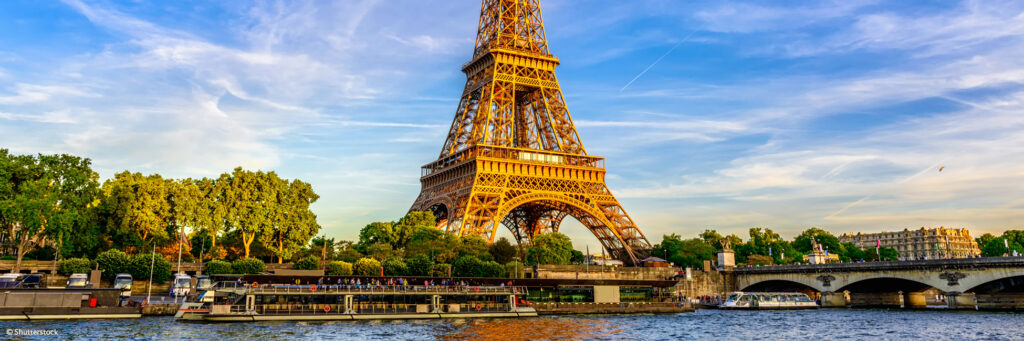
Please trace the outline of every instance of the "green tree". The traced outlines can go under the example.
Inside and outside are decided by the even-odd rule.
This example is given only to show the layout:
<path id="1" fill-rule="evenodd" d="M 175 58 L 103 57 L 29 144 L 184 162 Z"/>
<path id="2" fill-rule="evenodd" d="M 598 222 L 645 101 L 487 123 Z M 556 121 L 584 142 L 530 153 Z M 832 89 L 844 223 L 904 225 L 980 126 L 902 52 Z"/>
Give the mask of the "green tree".
<path id="1" fill-rule="evenodd" d="M 405 262 L 400 259 L 396 258 L 391 258 L 386 260 L 382 263 L 383 271 L 386 276 L 402 276 L 407 275 L 409 270 Z"/>
<path id="2" fill-rule="evenodd" d="M 163 283 L 173 278 L 172 273 L 172 263 L 161 255 L 150 252 L 151 253 L 141 253 L 131 257 L 130 266 L 130 272 L 135 279 L 149 279 L 151 267 L 152 269 L 152 278 L 154 282 Z"/>
<path id="3" fill-rule="evenodd" d="M 315 256 L 307 256 L 294 263 L 293 266 L 295 269 L 304 270 L 316 270 L 320 269 L 320 259 Z"/>
<path id="4" fill-rule="evenodd" d="M 651 254 L 658 257 L 666 257 L 665 259 L 676 266 L 685 267 L 699 268 L 703 267 L 703 261 L 713 259 L 717 248 L 707 243 L 702 239 L 694 239 L 682 240 L 680 236 L 676 234 L 663 235 L 662 242 L 653 246 Z"/>
<path id="5" fill-rule="evenodd" d="M 484 263 L 474 256 L 470 255 L 464 255 L 455 260 L 452 265 L 452 272 L 454 276 L 463 277 L 484 277 Z"/>
<path id="6" fill-rule="evenodd" d="M 1024 253 L 1024 248 L 1020 243 L 1008 241 L 1008 238 L 1002 236 L 991 240 L 982 247 L 982 254 L 989 257 L 1000 257 L 1011 253 L 1015 250 L 1019 253 Z M 1007 248 L 1007 243 L 1010 247 Z"/>
<path id="7" fill-rule="evenodd" d="M 393 225 L 392 229 L 391 244 L 394 249 L 403 249 L 411 239 L 418 229 L 435 229 L 436 220 L 432 212 L 428 211 L 412 211 L 395 223 Z"/>
<path id="8" fill-rule="evenodd" d="M 452 275 L 452 267 L 450 264 L 446 264 L 442 263 L 443 264 L 435 264 L 430 268 L 429 276 L 436 277 L 446 277 Z"/>
<path id="9" fill-rule="evenodd" d="M 115 249 L 107 250 L 97 255 L 96 262 L 99 270 L 103 270 L 102 277 L 109 280 L 113 280 L 118 273 L 131 273 L 131 257 L 122 251 Z"/>
<path id="10" fill-rule="evenodd" d="M 976 238 L 975 239 L 976 243 L 979 248 L 983 248 L 991 241 L 997 237 L 995 236 L 990 233 L 986 233 Z"/>
<path id="11" fill-rule="evenodd" d="M 1024 245 L 1024 230 L 1008 230 L 1004 232 L 1002 236 L 1009 239 L 1010 243 L 1015 243 L 1019 244 Z"/>
<path id="12" fill-rule="evenodd" d="M 335 245 L 336 250 L 338 250 L 336 258 L 345 262 L 352 263 L 356 262 L 358 259 L 363 257 L 364 255 L 355 249 L 355 243 L 348 241 L 338 241 Z"/>
<path id="13" fill-rule="evenodd" d="M 509 278 L 522 278 L 523 274 L 524 265 L 520 262 L 513 261 L 505 264 L 505 272 Z"/>
<path id="14" fill-rule="evenodd" d="M 316 220 L 316 215 L 310 210 L 310 206 L 320 198 L 313 190 L 311 185 L 300 180 L 287 181 L 270 172 L 263 174 L 262 183 L 273 188 L 276 195 L 269 197 L 271 209 L 268 213 L 270 222 L 267 230 L 258 236 L 265 245 L 269 245 L 278 259 L 278 263 L 282 263 L 284 259 L 289 259 L 319 231 L 321 227 Z M 319 245 L 313 246 L 324 246 L 325 241 L 322 236 L 318 241 Z M 329 244 L 333 245 L 333 239 Z M 321 251 L 318 247 L 316 252 Z"/>
<path id="15" fill-rule="evenodd" d="M 819 228 L 813 227 L 804 231 L 793 240 L 793 248 L 804 254 L 810 253 L 812 250 L 812 240 L 823 246 L 824 249 L 833 252 L 840 250 L 840 243 L 839 239 L 830 233 Z"/>
<path id="16" fill-rule="evenodd" d="M 494 243 L 490 245 L 489 252 L 495 261 L 502 264 L 507 263 L 515 259 L 517 255 L 517 248 L 513 245 L 510 242 L 506 237 L 501 237 Z"/>
<path id="17" fill-rule="evenodd" d="M 427 255 L 423 254 L 417 254 L 411 257 L 410 257 L 405 260 L 406 266 L 408 270 L 408 274 L 414 276 L 425 276 L 429 275 L 430 269 L 434 264 Z"/>
<path id="18" fill-rule="evenodd" d="M 356 249 L 365 254 L 368 253 L 366 249 L 368 247 L 375 244 L 382 244 L 393 245 L 395 237 L 393 224 L 389 222 L 373 222 L 360 229 L 359 239 L 356 245 Z"/>
<path id="19" fill-rule="evenodd" d="M 212 260 L 205 263 L 203 269 L 206 274 L 214 275 L 219 274 L 229 274 L 233 273 L 233 269 L 231 263 L 221 260 Z"/>
<path id="20" fill-rule="evenodd" d="M 530 265 L 537 264 L 549 264 L 564 265 L 569 264 L 572 254 L 573 247 L 570 239 L 562 233 L 555 232 L 536 235 L 532 240 L 529 248 L 527 254 L 526 264 Z"/>
<path id="21" fill-rule="evenodd" d="M 273 234 L 276 215 L 281 209 L 277 198 L 282 187 L 274 185 L 280 181 L 275 172 L 249 171 L 238 167 L 230 174 L 222 174 L 216 183 L 219 189 L 224 208 L 224 224 L 230 229 L 240 234 L 244 258 L 249 258 L 252 244 L 260 234 Z"/>
<path id="22" fill-rule="evenodd" d="M 327 264 L 327 274 L 331 276 L 349 276 L 353 274 L 353 264 L 348 262 L 342 261 L 333 261 Z"/>
<path id="23" fill-rule="evenodd" d="M 91 160 L 69 155 L 12 155 L 5 149 L 0 149 L 0 230 L 6 231 L 8 240 L 15 245 L 16 262 L 12 272 L 20 272 L 23 255 L 30 251 L 44 239 L 54 240 L 59 246 L 74 235 L 80 237 L 82 242 L 95 243 L 95 239 L 81 234 L 76 228 L 85 225 L 92 209 L 97 204 L 98 192 L 98 174 L 90 168 Z"/>
<path id="24" fill-rule="evenodd" d="M 246 258 L 242 259 L 239 259 L 232 262 L 231 265 L 233 272 L 239 274 L 258 274 L 266 272 L 266 266 L 264 262 L 258 259 L 254 258 Z"/>
<path id="25" fill-rule="evenodd" d="M 169 190 L 167 183 L 161 176 L 156 174 L 145 176 L 140 173 L 133 173 L 126 171 L 114 175 L 113 179 L 107 180 L 103 185 L 104 199 L 102 205 L 102 210 L 106 219 L 107 229 L 118 245 L 142 250 L 151 249 L 153 242 L 161 243 L 170 240 L 173 235 L 168 232 L 168 227 L 173 226 L 173 218 L 170 213 Z"/>
<path id="26" fill-rule="evenodd" d="M 381 264 L 378 260 L 371 258 L 360 258 L 354 265 L 354 273 L 359 276 L 379 276 L 381 269 Z"/>
<path id="27" fill-rule="evenodd" d="M 58 273 L 62 275 L 69 276 L 75 273 L 86 273 L 90 270 L 91 262 L 89 259 L 83 258 L 69 258 L 61 261 L 58 268 Z"/>
<path id="28" fill-rule="evenodd" d="M 711 246 L 716 248 L 720 247 L 720 241 L 725 238 L 715 230 L 710 229 L 706 229 L 705 231 L 700 234 L 700 238 L 707 244 Z"/>
<path id="29" fill-rule="evenodd" d="M 470 255 L 479 259 L 485 256 L 490 257 L 489 250 L 489 246 L 486 240 L 479 235 L 466 235 L 461 237 L 461 244 L 458 252 L 460 256 Z"/>

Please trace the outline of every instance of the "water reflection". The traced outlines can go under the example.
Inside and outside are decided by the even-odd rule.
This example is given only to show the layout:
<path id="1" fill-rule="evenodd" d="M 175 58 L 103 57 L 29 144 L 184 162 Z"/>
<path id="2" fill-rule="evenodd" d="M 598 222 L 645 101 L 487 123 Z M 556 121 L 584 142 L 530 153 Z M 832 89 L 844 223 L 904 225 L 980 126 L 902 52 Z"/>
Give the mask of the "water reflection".
<path id="1" fill-rule="evenodd" d="M 168 317 L 149 317 L 133 320 L 56 321 L 0 321 L 0 339 L 5 338 L 4 329 L 53 329 L 59 332 L 58 339 L 51 336 L 26 339 L 49 339 L 99 340 L 118 339 L 157 340 L 408 340 L 436 339 L 447 340 L 602 340 L 723 339 L 727 340 L 858 339 L 945 339 L 1024 340 L 1024 314 L 965 311 L 929 311 L 824 309 L 804 311 L 734 311 L 700 310 L 694 313 L 666 315 L 605 315 L 559 316 L 513 319 L 408 320 L 378 321 L 217 323 L 179 323 Z"/>
<path id="2" fill-rule="evenodd" d="M 614 321 L 606 319 L 592 318 L 541 317 L 537 318 L 521 319 L 462 320 L 453 324 L 450 331 L 437 335 L 438 339 L 449 340 L 532 340 L 547 339 L 570 340 L 603 339 L 613 339 L 620 338 L 623 331 L 626 327 L 625 321 Z"/>

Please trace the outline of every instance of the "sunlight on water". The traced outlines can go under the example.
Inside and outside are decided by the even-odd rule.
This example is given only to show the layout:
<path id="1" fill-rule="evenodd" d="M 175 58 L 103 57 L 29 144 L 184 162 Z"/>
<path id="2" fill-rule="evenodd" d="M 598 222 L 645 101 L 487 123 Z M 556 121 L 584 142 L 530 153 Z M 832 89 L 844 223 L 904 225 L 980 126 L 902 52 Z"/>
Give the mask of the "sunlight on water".
<path id="1" fill-rule="evenodd" d="M 700 310 L 694 313 L 663 315 L 609 315 L 553 316 L 513 319 L 390 320 L 384 321 L 205 323 L 177 323 L 171 317 L 150 317 L 134 320 L 58 321 L 0 321 L 0 339 L 5 339 L 5 329 L 40 330 L 55 330 L 59 337 L 48 336 L 32 337 L 26 339 L 63 339 L 96 340 L 129 338 L 139 340 L 335 340 L 546 340 L 656 340 L 679 339 L 772 340 L 814 339 L 953 340 L 977 339 L 988 340 L 1024 340 L 1024 314 L 968 311 L 927 311 L 822 309 L 807 311 L 734 311 Z"/>

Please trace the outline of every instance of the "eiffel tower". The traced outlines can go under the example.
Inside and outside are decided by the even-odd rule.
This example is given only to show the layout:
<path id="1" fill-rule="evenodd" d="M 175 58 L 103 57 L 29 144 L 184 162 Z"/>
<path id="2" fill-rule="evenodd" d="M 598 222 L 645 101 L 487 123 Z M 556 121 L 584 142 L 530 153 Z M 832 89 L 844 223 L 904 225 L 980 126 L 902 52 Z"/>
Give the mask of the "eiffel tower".
<path id="1" fill-rule="evenodd" d="M 539 0 L 483 0 L 473 58 L 461 68 L 467 76 L 467 81 L 447 138 L 437 160 L 422 167 L 421 179 L 422 191 L 410 210 L 432 210 L 438 219 L 438 228 L 461 235 L 476 234 L 493 243 L 499 224 L 508 227 L 519 242 L 528 241 L 538 234 L 557 231 L 565 217 L 571 216 L 591 230 L 611 256 L 629 265 L 636 265 L 651 249 L 650 243 L 605 185 L 604 158 L 587 154 L 572 121 L 554 71 L 560 61 L 549 52 L 543 24 Z"/>

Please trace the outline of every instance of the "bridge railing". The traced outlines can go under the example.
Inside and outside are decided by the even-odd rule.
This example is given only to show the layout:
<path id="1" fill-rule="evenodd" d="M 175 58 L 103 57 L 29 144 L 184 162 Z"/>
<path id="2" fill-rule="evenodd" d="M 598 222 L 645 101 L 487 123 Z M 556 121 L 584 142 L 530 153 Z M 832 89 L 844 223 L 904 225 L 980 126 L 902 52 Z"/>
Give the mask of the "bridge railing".
<path id="1" fill-rule="evenodd" d="M 756 267 L 752 266 L 738 267 L 732 270 L 736 273 L 777 273 L 800 272 L 840 272 L 911 269 L 940 268 L 979 268 L 1002 267 L 1024 267 L 1024 257 L 986 257 L 982 258 L 945 259 L 929 260 L 895 261 L 840 263 L 762 266 Z"/>

